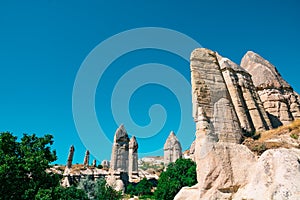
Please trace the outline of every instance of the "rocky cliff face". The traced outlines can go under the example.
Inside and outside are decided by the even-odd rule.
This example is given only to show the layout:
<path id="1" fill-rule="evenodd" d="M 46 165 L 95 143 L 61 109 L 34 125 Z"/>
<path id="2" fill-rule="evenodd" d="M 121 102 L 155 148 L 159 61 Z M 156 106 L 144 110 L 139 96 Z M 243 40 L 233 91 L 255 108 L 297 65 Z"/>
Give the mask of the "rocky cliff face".
<path id="1" fill-rule="evenodd" d="M 300 118 L 300 99 L 298 93 L 294 92 L 292 87 L 283 79 L 275 67 L 271 63 L 252 51 L 248 51 L 244 56 L 241 62 L 241 66 L 249 72 L 252 76 L 253 81 L 264 107 L 267 112 L 270 119 L 273 127 L 277 127 L 283 124 L 287 124 L 294 120 Z"/>
<path id="2" fill-rule="evenodd" d="M 294 149 L 271 149 L 264 152 L 259 158 L 245 146 L 240 143 L 243 132 L 250 133 L 255 130 L 265 130 L 272 128 L 268 113 L 265 110 L 265 105 L 260 100 L 260 95 L 256 90 L 257 86 L 255 82 L 253 83 L 249 73 L 231 61 L 218 55 L 214 51 L 202 48 L 193 51 L 191 55 L 191 76 L 193 100 L 193 116 L 196 123 L 196 134 L 194 158 L 197 164 L 197 176 L 198 184 L 190 188 L 183 188 L 175 197 L 176 200 L 185 199 L 207 199 L 211 200 L 218 199 L 246 199 L 300 199 L 300 161 L 300 150 Z M 286 86 L 286 82 L 280 82 Z"/>
<path id="3" fill-rule="evenodd" d="M 221 70 L 235 109 L 241 126 L 245 134 L 248 135 L 256 131 L 264 131 L 273 128 L 269 119 L 257 92 L 254 85 L 250 75 L 247 71 L 230 60 L 221 56 L 217 54 L 217 56 Z"/>

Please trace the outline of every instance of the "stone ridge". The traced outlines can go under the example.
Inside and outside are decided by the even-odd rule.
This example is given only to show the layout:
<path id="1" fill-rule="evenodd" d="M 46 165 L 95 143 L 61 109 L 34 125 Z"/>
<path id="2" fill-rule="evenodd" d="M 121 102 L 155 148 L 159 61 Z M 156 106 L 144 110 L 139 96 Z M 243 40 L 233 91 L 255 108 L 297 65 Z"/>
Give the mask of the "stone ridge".
<path id="1" fill-rule="evenodd" d="M 192 86 L 193 108 L 193 116 L 196 123 L 196 137 L 205 137 L 205 140 L 209 140 L 212 142 L 224 141 L 223 142 L 241 143 L 241 135 L 242 131 L 228 91 L 218 61 L 216 53 L 210 50 L 204 48 L 200 48 L 194 50 L 191 54 L 191 78 Z"/>
<path id="2" fill-rule="evenodd" d="M 279 108 L 278 120 L 284 120 L 283 113 L 292 108 L 299 108 L 296 95 L 286 88 L 286 82 L 278 78 L 279 74 L 275 76 L 274 85 L 271 81 L 266 83 L 273 87 L 271 92 L 269 87 L 262 90 L 268 94 L 265 100 L 259 101 L 263 96 L 256 89 L 251 78 L 255 76 L 251 71 L 246 72 L 230 60 L 222 57 L 211 50 L 200 48 L 193 51 L 191 55 L 191 77 L 193 104 L 193 116 L 196 123 L 196 139 L 193 145 L 195 149 L 193 156 L 197 166 L 197 184 L 191 187 L 183 187 L 173 200 L 183 200 L 187 199 L 196 200 L 208 200 L 217 199 L 221 200 L 277 199 L 286 199 L 295 200 L 300 199 L 300 149 L 267 149 L 259 158 L 244 145 L 239 144 L 241 129 L 239 125 L 245 130 L 260 130 L 272 128 L 268 119 L 271 110 L 265 111 L 266 102 L 273 100 L 277 104 L 271 108 Z M 256 73 L 262 73 L 261 63 L 271 64 L 257 56 L 254 56 L 254 65 L 257 69 Z M 283 104 L 286 100 L 285 109 L 281 109 Z M 270 95 L 275 92 L 277 99 Z M 277 88 L 278 82 L 282 85 Z M 274 69 L 269 71 L 274 72 Z"/>
<path id="3" fill-rule="evenodd" d="M 275 66 L 271 64 L 271 63 L 252 51 L 248 51 L 244 56 L 241 61 L 241 66 L 249 72 L 252 76 L 253 81 L 255 85 L 258 89 L 273 88 L 281 89 L 283 88 L 287 89 L 291 89 L 291 87 L 281 76 Z"/>
<path id="4" fill-rule="evenodd" d="M 232 61 L 217 54 L 218 59 L 226 85 L 230 95 L 240 123 L 241 127 L 246 135 L 250 135 L 257 131 L 263 131 L 271 129 L 272 127 L 271 123 L 263 107 L 263 105 L 252 81 L 251 76 L 247 71 Z"/>
<path id="5" fill-rule="evenodd" d="M 287 124 L 296 119 L 300 119 L 300 97 L 293 89 L 281 76 L 274 65 L 257 54 L 249 50 L 244 56 L 241 62 L 241 66 L 249 72 L 252 76 L 253 82 L 256 88 L 258 94 L 269 117 L 273 127 L 277 127 L 282 125 Z"/>

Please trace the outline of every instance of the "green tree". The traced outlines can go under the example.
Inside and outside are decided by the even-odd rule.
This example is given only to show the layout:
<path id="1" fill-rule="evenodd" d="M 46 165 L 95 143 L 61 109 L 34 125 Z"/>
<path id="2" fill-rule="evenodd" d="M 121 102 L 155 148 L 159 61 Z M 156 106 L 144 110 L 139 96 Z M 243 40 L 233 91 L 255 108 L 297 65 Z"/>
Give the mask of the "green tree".
<path id="1" fill-rule="evenodd" d="M 107 185 L 106 180 L 103 178 L 101 178 L 96 181 L 95 192 L 95 194 L 96 200 L 117 200 L 122 199 L 122 193 L 115 190 L 111 187 L 112 186 Z"/>
<path id="2" fill-rule="evenodd" d="M 77 188 L 80 189 L 82 189 L 87 195 L 89 199 L 91 199 L 95 198 L 95 189 L 96 183 L 92 178 L 91 176 L 87 176 L 87 177 L 81 179 L 79 183 L 78 184 Z"/>
<path id="3" fill-rule="evenodd" d="M 107 185 L 106 181 L 104 178 L 100 178 L 95 181 L 90 177 L 88 175 L 88 177 L 81 179 L 77 187 L 79 189 L 83 190 L 88 197 L 88 199 L 101 200 L 117 200 L 122 198 L 122 193 L 114 190 L 111 186 Z"/>
<path id="4" fill-rule="evenodd" d="M 161 174 L 159 179 L 158 182 L 157 188 L 154 193 L 155 199 L 162 200 L 172 200 L 182 187 L 187 186 L 191 186 L 197 183 L 196 174 L 196 164 L 190 159 L 179 159 L 174 163 L 170 163 L 168 166 L 167 170 Z"/>
<path id="5" fill-rule="evenodd" d="M 20 141 L 17 141 L 17 137 L 8 132 L 5 132 L 0 134 L 0 190 L 1 198 L 6 199 L 33 199 L 40 189 L 48 189 L 52 187 L 56 187 L 59 182 L 59 178 L 58 175 L 46 173 L 46 169 L 49 168 L 50 163 L 56 160 L 56 155 L 55 151 L 51 151 L 50 147 L 53 143 L 53 138 L 50 134 L 43 137 L 38 137 L 35 135 L 30 135 L 24 134 Z"/>
<path id="6" fill-rule="evenodd" d="M 87 200 L 89 199 L 84 191 L 73 186 L 64 188 L 65 187 L 58 186 L 57 187 L 48 189 L 40 189 L 35 197 L 35 200 L 51 200 L 49 199 L 58 200 Z"/>
<path id="7" fill-rule="evenodd" d="M 151 190 L 153 186 L 151 182 L 150 182 L 145 178 L 143 178 L 140 182 L 134 185 L 131 183 L 127 186 L 126 191 L 127 194 L 140 196 L 145 195 L 150 195 L 152 194 Z"/>

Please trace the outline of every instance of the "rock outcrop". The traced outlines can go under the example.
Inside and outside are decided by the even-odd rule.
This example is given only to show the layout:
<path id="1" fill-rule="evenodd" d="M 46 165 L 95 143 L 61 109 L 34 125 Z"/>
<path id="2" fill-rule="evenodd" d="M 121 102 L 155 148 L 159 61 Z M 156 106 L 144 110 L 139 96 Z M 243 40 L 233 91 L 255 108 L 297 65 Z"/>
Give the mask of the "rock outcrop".
<path id="1" fill-rule="evenodd" d="M 110 168 L 114 171 L 124 172 L 128 172 L 128 164 L 129 144 L 129 138 L 126 130 L 125 129 L 124 125 L 121 125 L 116 131 L 115 133 L 113 146 L 112 148 L 111 161 Z"/>
<path id="2" fill-rule="evenodd" d="M 105 169 L 111 168 L 110 167 L 110 162 L 107 160 L 103 160 L 101 163 L 102 167 Z"/>
<path id="3" fill-rule="evenodd" d="M 182 150 L 181 145 L 179 141 L 175 135 L 175 134 L 172 130 L 166 141 L 164 145 L 164 165 L 167 167 L 169 163 L 174 162 L 179 158 L 183 157 L 182 156 Z"/>
<path id="4" fill-rule="evenodd" d="M 84 160 L 83 163 L 84 166 L 88 166 L 89 164 L 89 159 L 90 153 L 88 149 L 85 154 Z"/>
<path id="5" fill-rule="evenodd" d="M 72 163 L 75 149 L 73 145 L 70 147 L 68 158 L 67 161 L 67 165 L 66 166 L 67 168 L 71 168 L 72 167 Z"/>
<path id="6" fill-rule="evenodd" d="M 130 179 L 134 176 L 138 176 L 138 144 L 134 135 L 130 140 L 129 145 L 129 162 L 128 171 L 129 179 Z"/>
<path id="7" fill-rule="evenodd" d="M 111 176 L 115 176 L 117 179 L 121 179 L 125 185 L 126 185 L 128 181 L 132 181 L 134 179 L 139 179 L 138 168 L 138 144 L 134 135 L 130 140 L 124 125 L 121 125 L 116 131 L 114 138 L 114 141 L 112 149 L 111 159 L 110 166 Z"/>
<path id="8" fill-rule="evenodd" d="M 201 48 L 193 51 L 191 55 L 191 78 L 192 86 L 193 108 L 193 116 L 196 123 L 196 146 L 204 146 L 198 142 L 202 139 L 202 142 L 208 144 L 214 142 L 224 142 L 241 143 L 241 135 L 242 131 L 228 91 L 219 65 L 216 53 L 207 49 Z"/>
<path id="9" fill-rule="evenodd" d="M 275 67 L 271 63 L 252 51 L 248 51 L 244 56 L 241 62 L 241 66 L 249 72 L 252 76 L 253 81 L 257 91 L 263 103 L 264 108 L 268 114 L 271 121 L 273 127 L 277 127 L 283 124 L 287 124 L 296 119 L 300 119 L 300 100 L 299 96 L 293 89 L 281 76 Z"/>
<path id="10" fill-rule="evenodd" d="M 226 85 L 230 95 L 240 123 L 241 127 L 246 135 L 250 135 L 256 131 L 264 131 L 273 128 L 269 119 L 261 101 L 257 93 L 250 74 L 244 69 L 227 58 L 225 58 L 217 54 L 217 56 Z"/>
<path id="11" fill-rule="evenodd" d="M 223 200 L 234 199 L 238 200 L 275 199 L 300 199 L 300 171 L 300 150 L 288 149 L 271 149 L 264 152 L 259 158 L 245 146 L 240 144 L 241 138 L 242 128 L 247 131 L 268 129 L 270 125 L 264 113 L 264 109 L 259 102 L 259 98 L 253 91 L 253 86 L 249 74 L 230 61 L 219 56 L 215 52 L 202 48 L 193 51 L 191 55 L 191 76 L 193 100 L 193 116 L 196 123 L 196 135 L 194 156 L 197 166 L 197 179 L 198 183 L 192 187 L 185 187 L 176 195 L 175 200 L 188 199 L 214 200 L 216 199 Z M 250 104 L 256 112 L 250 113 Z M 239 102 L 241 98 L 245 103 Z M 248 111 L 243 110 L 240 108 L 246 108 Z"/>
<path id="12" fill-rule="evenodd" d="M 300 166 L 299 162 L 300 156 L 300 149 L 286 149 L 282 148 L 280 149 L 271 149 L 263 153 L 258 160 L 256 164 L 251 167 L 251 175 L 246 185 L 242 188 L 234 195 L 234 199 L 263 199 L 286 200 L 296 200 L 300 199 L 300 171 L 299 173 Z"/>
<path id="13" fill-rule="evenodd" d="M 97 161 L 94 159 L 92 163 L 92 166 L 95 167 L 97 166 Z"/>

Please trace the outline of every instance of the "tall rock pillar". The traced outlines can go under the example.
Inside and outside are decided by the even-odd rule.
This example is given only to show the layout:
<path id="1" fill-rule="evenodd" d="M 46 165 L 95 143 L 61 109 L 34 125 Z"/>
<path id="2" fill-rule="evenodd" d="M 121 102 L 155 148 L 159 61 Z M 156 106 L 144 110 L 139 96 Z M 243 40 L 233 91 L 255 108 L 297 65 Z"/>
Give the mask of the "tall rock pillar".
<path id="1" fill-rule="evenodd" d="M 90 153 L 88 149 L 85 154 L 83 165 L 86 166 L 90 165 L 89 164 L 89 157 Z"/>
<path id="2" fill-rule="evenodd" d="M 112 146 L 111 162 L 110 167 L 113 171 L 122 172 L 128 172 L 128 164 L 129 144 L 129 138 L 126 130 L 125 129 L 124 125 L 121 125 L 116 131 L 115 133 L 113 147 Z"/>
<path id="3" fill-rule="evenodd" d="M 67 168 L 69 168 L 69 170 L 72 166 L 72 163 L 75 149 L 73 145 L 72 145 L 69 150 L 69 153 L 67 163 Z"/>
<path id="4" fill-rule="evenodd" d="M 164 145 L 164 165 L 167 167 L 169 163 L 174 162 L 176 162 L 177 159 L 182 157 L 182 150 L 181 145 L 179 141 L 175 135 L 175 134 L 172 130 L 166 141 Z"/>
<path id="5" fill-rule="evenodd" d="M 138 144 L 136 140 L 135 136 L 132 136 L 129 143 L 129 155 L 128 172 L 129 178 L 133 178 L 131 177 L 134 176 L 138 175 Z"/>

